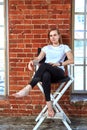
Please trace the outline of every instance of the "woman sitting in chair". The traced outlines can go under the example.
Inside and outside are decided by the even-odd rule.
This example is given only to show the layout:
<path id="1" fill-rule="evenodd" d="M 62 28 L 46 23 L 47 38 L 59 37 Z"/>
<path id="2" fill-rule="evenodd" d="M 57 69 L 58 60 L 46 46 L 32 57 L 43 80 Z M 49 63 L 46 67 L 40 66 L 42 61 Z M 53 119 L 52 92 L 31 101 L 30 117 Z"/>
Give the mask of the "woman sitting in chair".
<path id="1" fill-rule="evenodd" d="M 33 66 L 35 62 L 39 62 L 38 63 L 45 57 L 46 58 L 45 62 L 41 64 L 39 68 L 36 72 L 34 76 L 31 81 L 30 81 L 28 85 L 26 85 L 23 89 L 16 93 L 12 94 L 14 96 L 18 98 L 21 97 L 27 96 L 30 91 L 31 90 L 32 90 L 35 85 L 40 81 L 42 82 L 42 86 L 44 91 L 46 101 L 48 109 L 48 116 L 53 117 L 55 113 L 52 107 L 50 96 L 51 87 L 51 83 L 54 82 L 54 83 L 58 81 L 59 80 L 64 77 L 65 73 L 64 72 L 64 66 L 69 65 L 67 64 L 72 64 L 74 62 L 73 57 L 71 50 L 68 45 L 64 45 L 62 42 L 62 39 L 58 29 L 54 28 L 56 29 L 51 29 L 48 34 L 48 36 L 50 43 L 49 45 L 43 47 L 41 50 L 40 54 L 33 60 L 29 62 L 28 67 L 30 71 L 33 71 Z M 65 62 L 64 60 L 67 55 L 67 59 Z"/>

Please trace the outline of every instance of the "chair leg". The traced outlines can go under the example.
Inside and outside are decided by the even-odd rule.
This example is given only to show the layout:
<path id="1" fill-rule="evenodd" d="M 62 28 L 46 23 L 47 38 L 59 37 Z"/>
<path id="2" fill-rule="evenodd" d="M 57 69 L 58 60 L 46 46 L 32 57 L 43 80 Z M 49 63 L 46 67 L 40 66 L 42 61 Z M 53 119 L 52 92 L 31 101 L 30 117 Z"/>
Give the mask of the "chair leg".
<path id="1" fill-rule="evenodd" d="M 38 128 L 39 128 L 41 124 L 44 120 L 46 117 L 44 116 L 42 116 L 33 129 L 34 130 L 38 130 Z"/>
<path id="2" fill-rule="evenodd" d="M 65 83 L 62 83 L 53 95 L 51 93 L 51 99 L 53 103 L 52 102 L 53 106 L 53 107 L 56 113 L 60 113 L 61 114 L 62 112 L 63 118 L 62 116 L 61 120 L 68 130 L 72 130 L 69 125 L 68 123 L 71 123 L 70 119 L 68 117 L 64 112 L 63 110 L 58 103 L 58 102 L 63 95 L 69 87 L 73 81 L 72 79 L 70 80 L 69 80 L 67 84 L 64 86 Z M 37 117 L 36 119 L 37 123 L 33 129 L 34 130 L 38 130 L 38 128 L 39 128 L 41 124 L 45 119 L 46 118 L 48 117 L 46 111 L 47 113 L 47 105 L 45 105 L 45 106 Z M 43 89 L 40 83 L 37 84 L 40 89 L 42 92 L 42 94 L 43 92 L 44 94 Z M 56 119 L 58 118 L 53 118 Z"/>
<path id="3" fill-rule="evenodd" d="M 70 119 L 68 117 L 64 112 L 58 103 L 57 104 L 55 104 L 55 106 L 53 106 L 56 111 L 56 113 L 60 113 L 60 115 L 58 115 L 58 118 L 57 117 L 55 118 L 55 117 L 53 119 L 61 119 L 61 120 L 63 123 L 66 126 L 67 130 L 73 130 L 71 128 L 70 125 L 69 125 L 71 123 Z M 63 117 L 61 118 L 61 116 Z M 50 118 L 51 119 L 51 118 Z M 69 123 L 69 124 L 68 124 Z"/>
<path id="4" fill-rule="evenodd" d="M 45 112 L 46 112 L 47 108 L 47 105 L 45 105 L 45 106 L 42 110 L 37 117 L 35 121 L 37 122 L 41 117 L 41 115 L 42 117 Z"/>
<path id="5" fill-rule="evenodd" d="M 58 112 L 62 112 L 66 119 L 69 124 L 72 122 L 70 120 L 63 110 L 58 103 L 55 104 L 57 111 Z M 51 96 L 52 96 L 52 95 L 51 94 Z M 55 99 L 54 100 L 55 102 Z"/>
<path id="6" fill-rule="evenodd" d="M 62 121 L 66 127 L 67 129 L 68 130 L 72 130 L 70 126 L 69 125 L 66 120 L 62 120 Z"/>

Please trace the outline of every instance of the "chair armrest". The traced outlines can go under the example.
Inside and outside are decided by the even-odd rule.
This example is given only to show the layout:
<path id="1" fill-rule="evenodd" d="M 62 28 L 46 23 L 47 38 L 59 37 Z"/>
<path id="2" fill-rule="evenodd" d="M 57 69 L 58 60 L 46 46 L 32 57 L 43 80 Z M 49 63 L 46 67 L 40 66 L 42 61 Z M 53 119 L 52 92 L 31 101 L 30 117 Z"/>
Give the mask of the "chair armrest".
<path id="1" fill-rule="evenodd" d="M 37 61 L 33 61 L 34 66 L 38 65 L 40 63 Z"/>
<path id="2" fill-rule="evenodd" d="M 37 61 L 34 61 L 34 71 L 36 72 L 38 69 L 40 65 L 41 64 Z"/>
<path id="3" fill-rule="evenodd" d="M 74 77 L 74 64 L 69 64 L 68 66 L 67 64 L 68 76 L 70 77 Z"/>

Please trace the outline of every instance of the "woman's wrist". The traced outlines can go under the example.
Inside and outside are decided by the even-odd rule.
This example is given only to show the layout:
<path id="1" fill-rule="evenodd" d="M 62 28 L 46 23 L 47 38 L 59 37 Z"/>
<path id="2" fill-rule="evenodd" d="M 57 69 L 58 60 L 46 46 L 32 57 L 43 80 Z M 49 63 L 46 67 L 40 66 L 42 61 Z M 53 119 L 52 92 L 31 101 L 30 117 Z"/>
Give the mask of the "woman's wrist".
<path id="1" fill-rule="evenodd" d="M 33 64 L 36 65 L 40 62 L 39 61 L 35 59 L 34 61 L 33 59 Z"/>
<path id="2" fill-rule="evenodd" d="M 58 66 L 62 66 L 62 62 L 59 62 L 60 65 Z"/>

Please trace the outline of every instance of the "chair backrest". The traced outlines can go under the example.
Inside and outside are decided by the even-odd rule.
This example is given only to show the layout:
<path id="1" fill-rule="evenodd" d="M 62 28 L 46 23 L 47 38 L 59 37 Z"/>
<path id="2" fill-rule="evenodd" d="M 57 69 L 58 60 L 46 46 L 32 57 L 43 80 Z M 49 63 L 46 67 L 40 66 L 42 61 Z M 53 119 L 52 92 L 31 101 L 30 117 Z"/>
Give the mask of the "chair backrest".
<path id="1" fill-rule="evenodd" d="M 38 63 L 44 63 L 46 58 L 45 57 Z M 39 56 L 40 51 L 41 53 L 41 48 L 38 48 L 37 56 L 38 54 Z"/>

